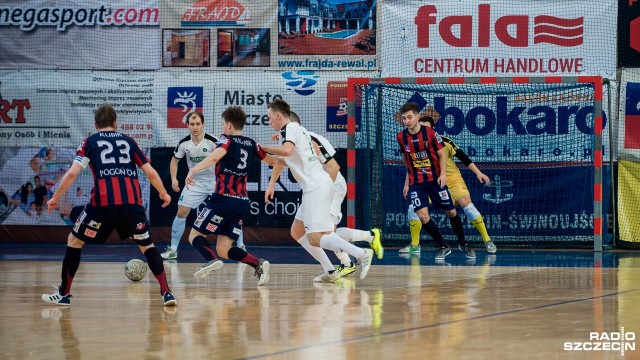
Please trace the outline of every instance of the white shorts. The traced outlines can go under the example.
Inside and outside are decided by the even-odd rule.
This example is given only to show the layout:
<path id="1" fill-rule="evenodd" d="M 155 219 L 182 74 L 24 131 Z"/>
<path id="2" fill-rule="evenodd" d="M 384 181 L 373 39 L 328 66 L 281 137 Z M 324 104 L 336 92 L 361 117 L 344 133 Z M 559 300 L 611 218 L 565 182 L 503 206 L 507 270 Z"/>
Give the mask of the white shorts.
<path id="1" fill-rule="evenodd" d="M 334 217 L 331 213 L 331 209 L 333 202 L 333 196 L 329 197 L 330 195 L 335 193 L 335 188 L 333 182 L 327 182 L 310 191 L 303 192 L 301 203 L 296 214 L 295 218 L 303 222 L 306 234 L 313 233 L 330 231 L 334 231 Z"/>
<path id="2" fill-rule="evenodd" d="M 208 196 L 212 194 L 214 190 L 214 186 L 207 186 L 197 185 L 198 183 L 187 188 L 186 185 L 182 191 L 180 197 L 178 201 L 178 205 L 188 207 L 192 209 L 196 209 Z"/>

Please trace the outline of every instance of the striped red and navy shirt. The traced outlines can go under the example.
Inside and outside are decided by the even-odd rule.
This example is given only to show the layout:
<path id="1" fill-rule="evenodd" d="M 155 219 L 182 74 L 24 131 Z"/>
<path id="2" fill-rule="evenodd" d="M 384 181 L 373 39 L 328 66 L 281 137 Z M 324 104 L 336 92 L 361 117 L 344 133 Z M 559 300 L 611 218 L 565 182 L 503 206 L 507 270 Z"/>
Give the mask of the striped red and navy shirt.
<path id="1" fill-rule="evenodd" d="M 420 130 L 417 134 L 413 135 L 409 133 L 407 128 L 397 134 L 397 139 L 403 159 L 409 175 L 409 184 L 422 183 L 428 181 L 436 181 L 440 174 L 440 166 L 437 151 L 443 147 L 443 141 L 434 129 L 421 125 Z"/>
<path id="2" fill-rule="evenodd" d="M 86 138 L 78 148 L 75 162 L 84 168 L 89 164 L 94 180 L 94 185 L 91 195 L 91 205 L 100 207 L 115 206 L 126 204 L 133 204 L 142 205 L 142 194 L 139 181 L 137 169 L 150 161 L 133 138 L 116 131 L 101 131 Z"/>
<path id="3" fill-rule="evenodd" d="M 251 163 L 254 159 L 261 160 L 265 158 L 267 154 L 258 145 L 254 140 L 244 136 L 238 135 L 222 135 L 219 140 L 217 146 L 226 150 L 228 152 L 217 162 L 215 171 L 216 177 L 216 184 L 214 193 L 223 195 L 227 195 L 248 198 L 248 192 L 246 188 L 248 170 L 250 169 Z"/>

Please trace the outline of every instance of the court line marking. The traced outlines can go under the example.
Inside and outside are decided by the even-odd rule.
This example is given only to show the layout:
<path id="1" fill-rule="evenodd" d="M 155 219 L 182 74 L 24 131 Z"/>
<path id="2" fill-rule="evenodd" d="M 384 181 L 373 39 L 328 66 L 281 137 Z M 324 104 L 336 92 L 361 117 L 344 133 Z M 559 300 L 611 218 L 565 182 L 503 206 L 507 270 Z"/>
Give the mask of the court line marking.
<path id="1" fill-rule="evenodd" d="M 376 338 L 392 335 L 396 335 L 413 331 L 439 327 L 444 325 L 448 325 L 462 322 L 471 321 L 518 313 L 564 305 L 616 296 L 621 294 L 638 291 L 639 289 L 632 289 L 623 291 L 597 296 L 571 300 L 555 303 L 536 306 L 528 308 L 505 311 L 462 319 L 435 323 L 417 327 L 396 330 L 384 332 L 377 334 L 366 335 L 348 339 L 344 339 L 303 346 L 257 355 L 245 357 L 242 359 L 257 359 L 272 356 L 286 354 L 308 349 L 330 345 L 354 342 Z"/>

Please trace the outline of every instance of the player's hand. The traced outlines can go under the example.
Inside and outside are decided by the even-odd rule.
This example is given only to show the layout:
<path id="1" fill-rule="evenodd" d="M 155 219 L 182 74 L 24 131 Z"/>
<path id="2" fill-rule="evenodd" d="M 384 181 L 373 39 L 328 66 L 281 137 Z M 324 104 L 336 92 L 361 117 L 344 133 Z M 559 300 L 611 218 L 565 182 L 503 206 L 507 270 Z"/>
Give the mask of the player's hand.
<path id="1" fill-rule="evenodd" d="M 269 204 L 273 198 L 274 196 L 274 191 L 275 187 L 274 185 L 270 183 L 267 188 L 265 192 L 265 198 L 264 196 L 265 203 Z"/>
<path id="2" fill-rule="evenodd" d="M 177 179 L 173 180 L 172 181 L 172 188 L 175 192 L 179 192 L 180 190 L 179 184 Z"/>
<path id="3" fill-rule="evenodd" d="M 163 202 L 161 206 L 163 208 L 167 207 L 170 203 L 171 202 L 171 198 L 169 194 L 168 193 L 164 193 L 159 195 L 160 199 L 164 201 Z"/>
<path id="4" fill-rule="evenodd" d="M 185 179 L 185 186 L 186 186 L 188 190 L 190 185 L 191 186 L 195 184 L 195 180 L 193 179 L 193 175 L 191 171 L 190 170 Z"/>
<path id="5" fill-rule="evenodd" d="M 406 186 L 403 189 L 403 196 L 405 200 L 407 199 L 409 188 L 410 187 Z"/>
<path id="6" fill-rule="evenodd" d="M 445 175 L 441 175 L 437 180 L 438 183 L 440 187 L 443 187 L 447 185 L 447 181 L 446 174 Z"/>
<path id="7" fill-rule="evenodd" d="M 276 134 L 272 135 L 271 139 L 272 141 L 276 141 L 279 140 L 279 133 L 274 133 Z"/>
<path id="8" fill-rule="evenodd" d="M 55 196 L 53 197 L 47 201 L 48 214 L 49 213 L 50 213 L 58 207 L 58 200 Z"/>
<path id="9" fill-rule="evenodd" d="M 490 180 L 487 175 L 483 174 L 485 173 L 480 173 L 477 177 L 480 182 L 486 185 L 488 185 L 490 184 Z"/>

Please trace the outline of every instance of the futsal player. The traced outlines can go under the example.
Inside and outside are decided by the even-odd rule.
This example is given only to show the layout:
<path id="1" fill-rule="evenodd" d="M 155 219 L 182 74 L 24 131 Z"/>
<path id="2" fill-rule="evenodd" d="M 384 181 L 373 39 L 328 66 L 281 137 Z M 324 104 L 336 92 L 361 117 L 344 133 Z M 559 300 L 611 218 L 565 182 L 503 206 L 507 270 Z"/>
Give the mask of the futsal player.
<path id="1" fill-rule="evenodd" d="M 81 252 L 85 243 L 103 243 L 115 228 L 122 239 L 132 238 L 146 258 L 149 267 L 159 283 L 164 306 L 175 306 L 177 302 L 168 285 L 162 259 L 150 238 L 149 231 L 149 224 L 142 202 L 142 195 L 137 172 L 138 167 L 144 171 L 152 186 L 158 191 L 163 207 L 169 205 L 171 198 L 165 189 L 159 176 L 138 144 L 130 137 L 117 131 L 117 115 L 115 110 L 109 103 L 99 106 L 95 113 L 95 126 L 99 131 L 85 139 L 77 150 L 77 154 L 73 163 L 62 179 L 57 190 L 47 202 L 49 213 L 57 208 L 60 200 L 74 182 L 81 170 L 89 166 L 94 178 L 94 185 L 90 201 L 80 214 L 68 238 L 65 256 L 62 264 L 61 283 L 53 294 L 43 294 L 42 298 L 45 302 L 60 305 L 70 305 L 72 282 L 80 264 Z"/>

